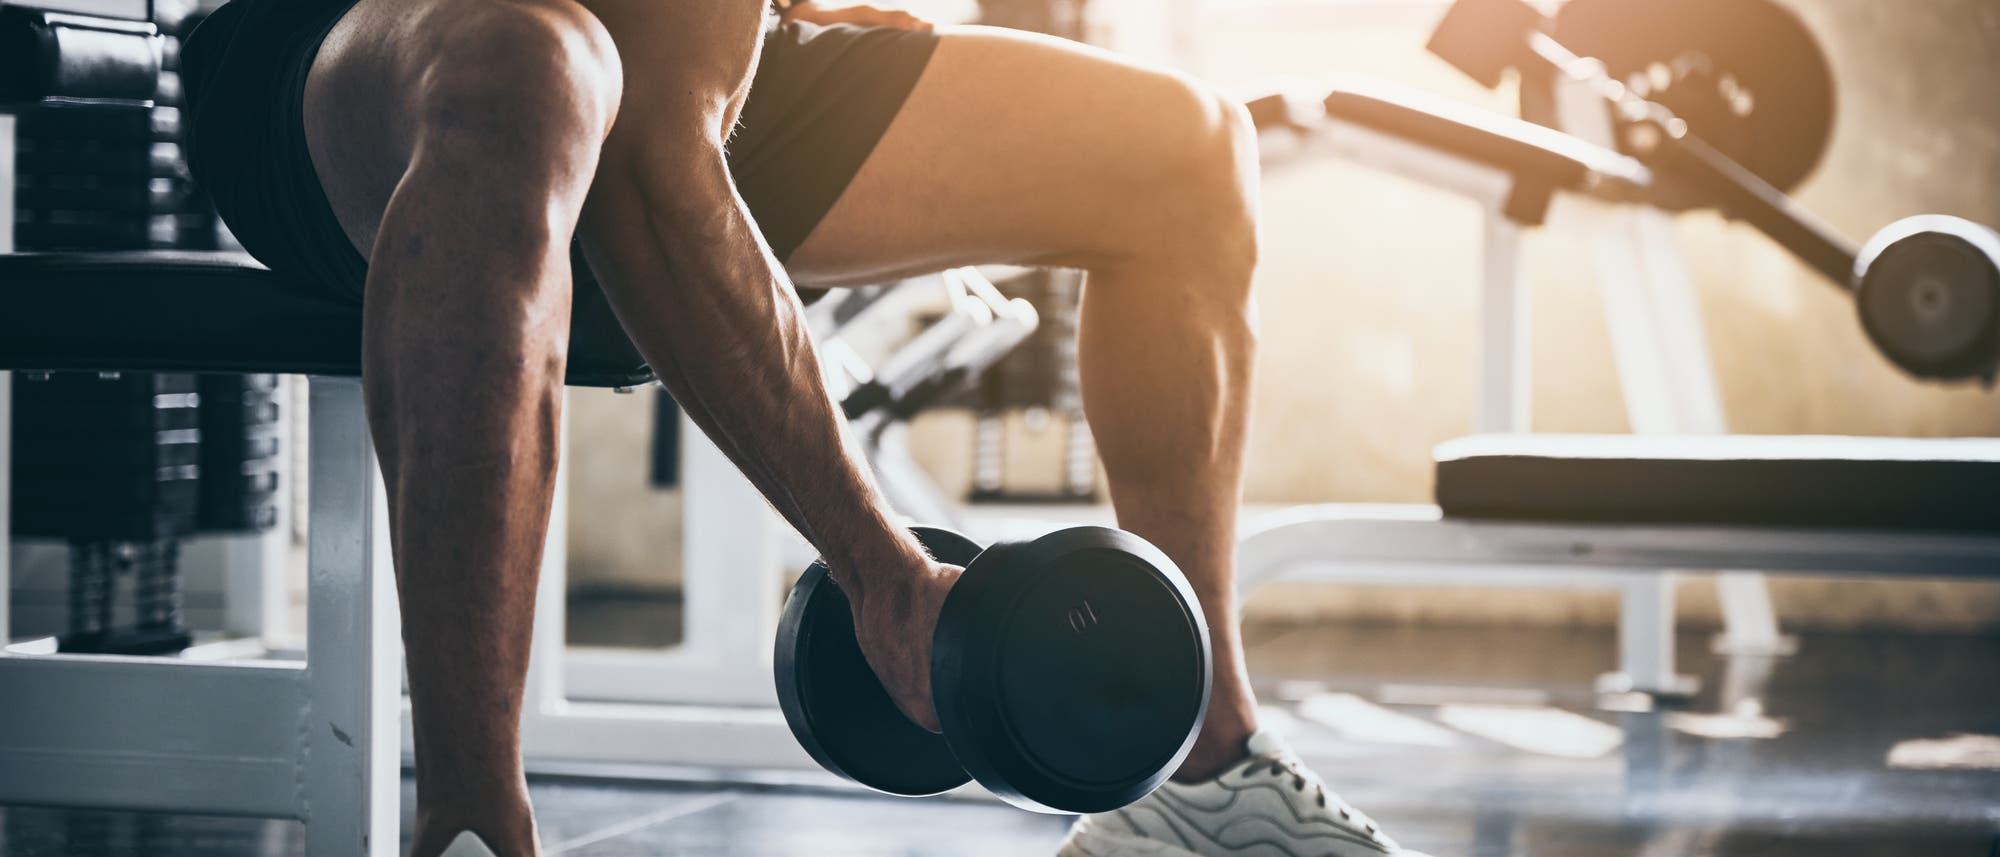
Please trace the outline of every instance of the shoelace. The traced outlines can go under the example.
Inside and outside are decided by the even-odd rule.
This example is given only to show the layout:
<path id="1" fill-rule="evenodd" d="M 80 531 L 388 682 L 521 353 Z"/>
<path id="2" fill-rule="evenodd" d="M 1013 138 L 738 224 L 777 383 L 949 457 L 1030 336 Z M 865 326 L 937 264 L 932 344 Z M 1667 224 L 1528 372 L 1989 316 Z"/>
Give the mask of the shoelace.
<path id="1" fill-rule="evenodd" d="M 1336 794 L 1328 792 L 1315 774 L 1304 768 L 1298 759 L 1274 756 L 1266 769 L 1267 773 L 1276 777 L 1291 776 L 1295 792 L 1303 792 L 1307 785 L 1311 785 L 1318 807 L 1335 809 L 1341 820 L 1364 831 L 1369 837 L 1380 838 L 1380 829 L 1376 822 L 1347 803 Z"/>

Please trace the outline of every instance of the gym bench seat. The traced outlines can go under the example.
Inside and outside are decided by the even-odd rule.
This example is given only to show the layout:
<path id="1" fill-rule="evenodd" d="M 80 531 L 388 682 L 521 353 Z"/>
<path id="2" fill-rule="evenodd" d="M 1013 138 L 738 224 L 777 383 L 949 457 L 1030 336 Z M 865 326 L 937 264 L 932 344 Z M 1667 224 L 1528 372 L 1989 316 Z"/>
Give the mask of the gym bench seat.
<path id="1" fill-rule="evenodd" d="M 2000 438 L 1927 439 L 1832 436 L 1672 436 L 1536 434 L 1475 436 L 1449 441 L 1436 449 L 1436 498 L 1442 513 L 1449 518 L 1638 525 L 1835 528 L 1906 532 L 2000 534 Z"/>
<path id="2" fill-rule="evenodd" d="M 1531 572 L 1526 585 L 1562 582 L 1580 572 L 1645 577 L 1677 569 L 2000 579 L 2000 439 L 1923 439 L 1844 437 L 1513 435 L 1474 436 L 1447 442 L 1436 449 L 1436 505 L 1325 504 L 1278 509 L 1247 520 L 1237 553 L 1245 591 L 1269 580 L 1336 566 L 1369 571 L 1334 579 L 1480 586 L 1482 569 L 1509 568 Z"/>
<path id="3" fill-rule="evenodd" d="M 1238 546 L 1239 585 L 1245 592 L 1276 579 L 1440 586 L 1602 587 L 1622 592 L 1619 622 L 1619 670 L 1599 687 L 1677 697 L 1694 689 L 1673 667 L 1674 606 L 1670 588 L 1661 592 L 1660 575 L 1684 571 L 1824 574 L 1975 579 L 2000 578 L 2000 439 L 1707 436 L 1557 436 L 1481 435 L 1447 442 L 1436 449 L 1436 505 L 1323 505 L 1290 507 L 1247 518 Z M 1757 651 L 1783 650 L 1781 639 L 1739 641 Z"/>
<path id="4" fill-rule="evenodd" d="M 0 705 L 0 803 L 289 818 L 304 821 L 307 855 L 390 857 L 398 852 L 401 657 L 387 536 L 387 513 L 362 408 L 360 384 L 361 307 L 270 272 L 239 253 L 137 252 L 0 254 L 0 399 L 39 373 L 64 370 L 304 374 L 310 383 L 308 628 L 305 661 L 194 662 L 172 658 L 46 654 L 23 647 L 0 650 L 0 699 L 42 699 L 39 705 Z M 583 386 L 631 386 L 653 378 L 593 289 L 574 311 L 568 383 Z M 0 546 L 6 543 L 5 467 L 0 465 Z M 0 646 L 7 642 L 5 599 L 0 597 Z M 0 456 L 8 453 L 8 431 L 0 419 Z M 5 555 L 0 553 L 0 595 L 7 584 Z"/>
<path id="5" fill-rule="evenodd" d="M 328 297 L 325 289 L 274 274 L 243 254 L 217 252 L 135 251 L 80 253 L 17 253 L 0 256 L 0 369 L 28 371 L 84 370 L 295 374 L 348 377 L 360 376 L 361 304 Z M 597 290 L 583 289 L 573 309 L 568 383 L 577 386 L 610 387 L 637 386 L 653 379 Z"/>

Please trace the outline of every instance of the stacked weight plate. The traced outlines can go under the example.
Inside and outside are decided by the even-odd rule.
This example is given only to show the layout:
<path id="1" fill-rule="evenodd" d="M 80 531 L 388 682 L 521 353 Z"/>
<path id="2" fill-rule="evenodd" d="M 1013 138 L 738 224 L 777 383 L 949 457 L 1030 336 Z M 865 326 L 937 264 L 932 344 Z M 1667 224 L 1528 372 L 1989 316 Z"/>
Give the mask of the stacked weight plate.
<path id="1" fill-rule="evenodd" d="M 278 375 L 213 375 L 200 377 L 201 470 L 198 528 L 204 532 L 259 532 L 277 524 L 281 462 L 281 388 Z"/>
<path id="2" fill-rule="evenodd" d="M 203 487 L 201 388 L 194 375 L 133 373 L 22 373 L 13 387 L 13 530 L 20 538 L 61 540 L 70 546 L 70 628 L 62 638 L 63 650 L 143 654 L 179 650 L 189 641 L 181 616 L 178 542 L 195 531 Z M 183 156 L 178 58 L 179 17 L 162 25 L 161 69 L 152 103 L 47 101 L 16 116 L 16 246 L 23 251 L 209 249 L 216 247 L 216 218 L 190 181 Z M 128 578 L 132 601 L 131 622 L 114 624 L 112 604 Z M 236 394 L 229 416 L 243 424 L 243 393 Z M 257 510 L 237 508 L 233 520 L 256 519 Z M 276 452 L 260 447 L 256 455 L 270 459 Z M 244 506 L 241 484 L 235 506 Z"/>
<path id="3" fill-rule="evenodd" d="M 200 449 L 197 384 L 194 375 L 60 373 L 18 377 L 14 387 L 13 527 L 17 537 L 132 541 L 177 538 L 193 530 L 197 505 Z"/>
<path id="4" fill-rule="evenodd" d="M 70 628 L 61 641 L 63 650 L 139 654 L 177 651 L 190 641 L 179 610 L 178 542 L 194 529 L 200 492 L 200 411 L 196 377 L 188 374 L 129 374 L 61 373 L 18 377 L 13 389 L 13 527 L 16 537 L 58 539 L 70 545 Z M 112 625 L 112 605 L 118 577 L 131 577 L 135 623 L 123 628 Z"/>
<path id="5" fill-rule="evenodd" d="M 51 101 L 17 117 L 16 246 L 24 250 L 215 249 L 217 220 L 203 198 L 194 189 L 182 155 L 182 90 L 178 70 L 179 28 L 169 23 L 162 43 L 162 69 L 152 105 L 121 106 Z"/>

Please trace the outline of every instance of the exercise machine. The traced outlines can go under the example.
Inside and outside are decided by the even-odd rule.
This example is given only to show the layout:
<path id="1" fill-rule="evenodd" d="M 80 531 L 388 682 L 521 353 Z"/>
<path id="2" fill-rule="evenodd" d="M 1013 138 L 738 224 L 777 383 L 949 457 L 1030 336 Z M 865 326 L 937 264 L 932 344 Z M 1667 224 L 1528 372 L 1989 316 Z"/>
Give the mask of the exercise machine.
<path id="1" fill-rule="evenodd" d="M 1992 380 L 2000 352 L 2000 258 L 1991 229 L 1935 215 L 1897 222 L 1860 249 L 1783 195 L 1812 172 L 1831 132 L 1834 86 L 1823 55 L 1797 18 L 1770 2 L 1633 3 L 1628 0 L 1575 0 L 1553 18 L 1513 0 L 1461 0 L 1440 21 L 1429 47 L 1482 84 L 1496 86 L 1509 71 L 1518 83 L 1522 117 L 1478 109 L 1425 93 L 1359 80 L 1252 100 L 1252 118 L 1303 156 L 1332 153 L 1478 199 L 1486 210 L 1477 437 L 1439 447 L 1436 506 L 1296 508 L 1248 520 L 1239 555 L 1243 586 L 1285 578 L 1404 584 L 1609 587 L 1621 592 L 1620 669 L 1599 686 L 1676 698 L 1694 690 L 1672 667 L 1674 569 L 1719 570 L 1728 652 L 1775 654 L 1785 651 L 1758 571 L 1987 575 L 1998 573 L 1989 495 L 1995 440 L 1730 438 L 1693 294 L 1669 229 L 1673 212 L 1711 206 L 1762 231 L 1837 287 L 1854 293 L 1861 326 L 1895 364 L 1922 380 Z M 1633 437 L 1557 438 L 1528 435 L 1527 297 L 1514 280 L 1520 230 L 1553 219 L 1589 232 Z M 1689 491 L 1661 491 L 1665 472 Z"/>

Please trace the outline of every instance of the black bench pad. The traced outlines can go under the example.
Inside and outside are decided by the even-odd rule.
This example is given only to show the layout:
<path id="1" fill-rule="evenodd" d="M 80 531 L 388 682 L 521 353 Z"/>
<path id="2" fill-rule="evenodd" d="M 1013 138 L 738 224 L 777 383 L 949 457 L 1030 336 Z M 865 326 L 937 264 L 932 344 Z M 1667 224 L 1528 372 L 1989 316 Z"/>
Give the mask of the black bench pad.
<path id="1" fill-rule="evenodd" d="M 1451 440 L 1436 448 L 1436 498 L 1445 516 L 1554 522 L 1836 528 L 1973 532 L 2000 532 L 2000 438 L 1927 439 L 1800 436 L 1486 435 Z"/>
<path id="2" fill-rule="evenodd" d="M 148 251 L 144 252 L 0 254 L 0 369 L 284 373 L 347 376 L 360 375 L 361 306 L 327 297 L 321 288 L 276 275 L 242 254 Z M 568 383 L 583 386 L 632 386 L 653 379 L 596 290 L 582 290 L 572 318 Z"/>

